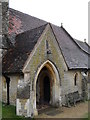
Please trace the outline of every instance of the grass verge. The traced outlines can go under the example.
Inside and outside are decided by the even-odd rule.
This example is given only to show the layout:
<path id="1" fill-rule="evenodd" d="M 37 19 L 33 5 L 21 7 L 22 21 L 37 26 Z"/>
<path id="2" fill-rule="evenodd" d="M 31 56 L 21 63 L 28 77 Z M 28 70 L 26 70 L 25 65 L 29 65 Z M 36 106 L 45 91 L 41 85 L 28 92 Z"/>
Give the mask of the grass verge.
<path id="1" fill-rule="evenodd" d="M 3 104 L 2 107 L 2 120 L 32 120 L 29 118 L 27 118 L 19 116 L 16 115 L 16 107 L 12 105 L 7 105 Z"/>

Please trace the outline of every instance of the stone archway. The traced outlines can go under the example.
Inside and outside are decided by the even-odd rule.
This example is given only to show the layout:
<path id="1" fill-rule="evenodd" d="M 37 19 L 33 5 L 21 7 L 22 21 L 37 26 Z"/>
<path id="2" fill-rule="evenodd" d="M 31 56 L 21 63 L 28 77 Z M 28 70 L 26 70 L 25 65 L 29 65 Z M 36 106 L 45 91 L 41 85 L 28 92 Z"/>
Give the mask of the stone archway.
<path id="1" fill-rule="evenodd" d="M 44 66 L 40 72 L 38 76 L 38 78 L 36 84 L 36 103 L 39 105 L 44 104 L 42 105 L 47 104 L 49 104 L 51 99 L 51 98 L 52 94 L 51 96 L 52 92 L 51 94 L 52 88 L 53 79 L 51 78 L 53 78 L 50 72 L 46 66 Z"/>
<path id="2" fill-rule="evenodd" d="M 53 63 L 50 61 L 48 60 L 42 64 L 39 68 L 35 77 L 34 83 L 33 84 L 34 100 L 33 109 L 34 107 L 34 112 L 36 115 L 36 110 L 38 115 L 37 106 L 37 102 L 39 102 L 39 103 L 44 101 L 45 102 L 45 99 L 46 99 L 47 102 L 48 100 L 48 104 L 49 103 L 53 106 L 59 106 L 60 104 L 60 79 L 59 74 L 57 69 Z M 49 84 L 50 81 L 50 86 L 48 85 L 48 89 L 50 93 L 50 97 L 49 95 L 50 98 L 45 98 L 45 95 L 45 91 L 46 93 L 44 86 L 45 88 L 45 84 L 44 82 L 46 82 L 47 81 L 48 84 Z M 45 81 L 45 77 L 48 77 L 49 80 L 47 80 Z M 37 91 L 38 88 L 38 93 Z"/>

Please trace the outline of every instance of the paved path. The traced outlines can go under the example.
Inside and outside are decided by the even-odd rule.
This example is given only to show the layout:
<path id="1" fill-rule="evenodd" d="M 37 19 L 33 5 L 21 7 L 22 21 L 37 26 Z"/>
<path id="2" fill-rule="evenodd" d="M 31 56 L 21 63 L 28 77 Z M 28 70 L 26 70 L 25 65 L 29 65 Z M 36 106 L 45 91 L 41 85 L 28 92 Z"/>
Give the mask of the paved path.
<path id="1" fill-rule="evenodd" d="M 62 108 L 62 112 L 60 108 L 59 109 L 55 108 L 49 108 L 42 113 L 35 117 L 38 118 L 84 118 L 85 116 L 88 112 L 88 102 L 82 102 L 84 103 L 79 103 L 74 107 L 69 108 L 65 107 Z"/>

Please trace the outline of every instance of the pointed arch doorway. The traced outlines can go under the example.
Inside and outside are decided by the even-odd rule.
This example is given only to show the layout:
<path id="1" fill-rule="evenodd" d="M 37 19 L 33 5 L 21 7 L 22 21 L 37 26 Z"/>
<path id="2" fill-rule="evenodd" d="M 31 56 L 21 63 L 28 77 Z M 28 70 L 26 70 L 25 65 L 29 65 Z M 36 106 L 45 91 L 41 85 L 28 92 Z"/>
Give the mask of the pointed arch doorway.
<path id="1" fill-rule="evenodd" d="M 43 104 L 48 104 L 49 106 L 49 104 L 53 106 L 57 106 L 55 105 L 59 102 L 60 94 L 60 79 L 59 74 L 57 69 L 53 63 L 50 61 L 48 60 L 42 64 L 39 68 L 35 77 L 34 84 L 34 107 L 35 111 L 39 112 L 38 111 L 37 105 L 39 105 L 39 106 Z"/>
<path id="2" fill-rule="evenodd" d="M 52 94 L 51 91 L 52 87 L 51 89 L 52 85 L 51 78 L 50 74 L 51 74 L 47 68 L 46 66 L 44 67 L 43 68 L 39 74 L 36 84 L 36 101 L 37 105 L 41 105 L 48 104 L 50 103 L 51 95 Z"/>

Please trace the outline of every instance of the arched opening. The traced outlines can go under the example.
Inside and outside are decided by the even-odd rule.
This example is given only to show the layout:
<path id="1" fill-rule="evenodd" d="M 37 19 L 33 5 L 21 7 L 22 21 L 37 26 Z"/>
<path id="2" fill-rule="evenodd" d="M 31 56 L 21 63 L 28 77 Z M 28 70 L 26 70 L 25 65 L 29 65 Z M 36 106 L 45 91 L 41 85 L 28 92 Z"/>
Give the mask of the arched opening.
<path id="1" fill-rule="evenodd" d="M 37 74 L 36 74 L 33 86 L 34 94 L 34 104 L 33 106 L 34 110 L 38 110 L 38 106 L 40 107 L 42 105 L 50 105 L 55 106 L 58 102 L 59 104 L 60 96 L 60 83 L 59 74 L 56 68 L 53 63 L 48 60 L 49 61 L 47 61 L 40 66 L 40 68 L 38 68 Z"/>
<path id="2" fill-rule="evenodd" d="M 77 72 L 74 77 L 74 85 L 77 86 L 77 81 L 78 77 L 77 79 L 78 75 Z"/>
<path id="3" fill-rule="evenodd" d="M 49 69 L 45 66 L 44 66 L 40 72 L 37 79 L 36 86 L 36 100 L 37 106 L 40 105 L 39 107 L 42 105 L 49 105 L 50 103 L 51 98 L 52 94 L 51 90 L 52 92 L 52 88 L 53 78 L 52 80 L 53 77 Z"/>

